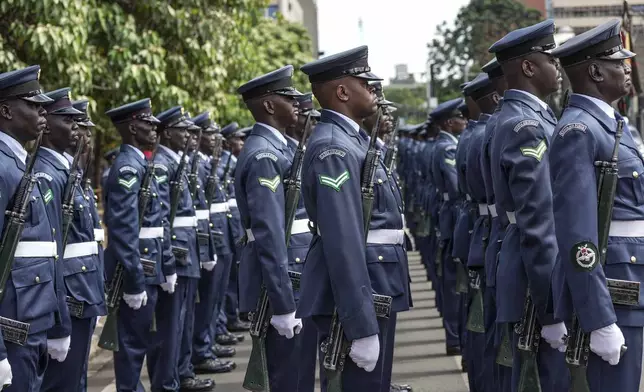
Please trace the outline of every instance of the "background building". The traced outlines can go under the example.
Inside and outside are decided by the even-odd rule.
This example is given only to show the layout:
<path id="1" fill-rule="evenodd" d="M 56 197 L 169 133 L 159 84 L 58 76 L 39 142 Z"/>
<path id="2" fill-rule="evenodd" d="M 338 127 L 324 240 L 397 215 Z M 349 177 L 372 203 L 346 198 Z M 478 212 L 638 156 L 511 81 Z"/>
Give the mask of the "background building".
<path id="1" fill-rule="evenodd" d="M 316 0 L 272 0 L 266 11 L 266 17 L 276 17 L 277 13 L 283 15 L 286 20 L 304 25 L 308 31 L 312 40 L 313 54 L 317 59 L 319 50 L 318 41 L 318 21 Z"/>

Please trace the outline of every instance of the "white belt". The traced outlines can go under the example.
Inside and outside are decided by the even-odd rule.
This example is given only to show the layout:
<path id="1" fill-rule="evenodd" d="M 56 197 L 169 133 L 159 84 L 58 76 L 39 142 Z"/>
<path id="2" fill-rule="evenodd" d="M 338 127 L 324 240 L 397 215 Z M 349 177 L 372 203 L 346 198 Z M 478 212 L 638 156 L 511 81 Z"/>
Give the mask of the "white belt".
<path id="1" fill-rule="evenodd" d="M 183 216 L 179 217 L 175 217 L 172 228 L 193 227 L 197 227 L 197 217 L 195 216 Z"/>
<path id="2" fill-rule="evenodd" d="M 443 200 L 445 201 L 449 201 L 449 195 L 446 191 L 442 196 L 443 196 Z"/>
<path id="3" fill-rule="evenodd" d="M 636 220 L 634 221 L 611 221 L 609 232 L 609 236 L 614 237 L 644 237 L 644 220 Z"/>
<path id="4" fill-rule="evenodd" d="M 309 220 L 307 219 L 297 219 L 293 221 L 293 222 L 291 230 L 291 235 L 293 235 L 310 232 L 309 225 L 308 227 Z"/>
<path id="5" fill-rule="evenodd" d="M 376 230 L 370 230 L 367 237 L 367 244 L 383 244 L 400 245 L 404 243 L 404 231 L 396 229 L 380 229 Z"/>
<path id="6" fill-rule="evenodd" d="M 227 202 L 229 208 L 237 208 L 237 202 L 235 198 L 231 198 L 233 199 L 229 199 Z"/>
<path id="7" fill-rule="evenodd" d="M 94 237 L 95 241 L 100 242 L 104 241 L 105 234 L 104 229 L 94 229 Z"/>
<path id="8" fill-rule="evenodd" d="M 251 242 L 255 241 L 255 238 L 251 229 L 247 229 L 245 230 L 247 238 L 247 242 Z"/>
<path id="9" fill-rule="evenodd" d="M 63 258 L 68 259 L 76 257 L 80 257 L 94 255 L 98 254 L 98 246 L 96 241 L 89 242 L 85 242 L 69 244 L 66 245 Z"/>
<path id="10" fill-rule="evenodd" d="M 222 202 L 218 203 L 212 203 L 210 206 L 210 213 L 214 214 L 217 213 L 224 213 L 229 211 L 229 207 L 227 202 Z"/>
<path id="11" fill-rule="evenodd" d="M 486 204 L 478 204 L 479 215 L 484 216 L 488 215 L 488 205 Z"/>
<path id="12" fill-rule="evenodd" d="M 29 258 L 38 258 L 53 257 L 57 256 L 57 246 L 56 242 L 36 241 L 20 241 L 17 245 L 16 251 L 14 257 Z"/>
<path id="13" fill-rule="evenodd" d="M 197 220 L 209 220 L 209 217 L 210 211 L 206 209 L 202 209 L 204 210 L 196 210 L 196 216 Z"/>
<path id="14" fill-rule="evenodd" d="M 488 204 L 488 209 L 490 213 L 490 215 L 494 218 L 498 216 L 498 215 L 495 204 Z"/>
<path id="15" fill-rule="evenodd" d="M 466 194 L 466 201 L 472 201 L 472 199 L 470 195 L 468 194 Z"/>
<path id="16" fill-rule="evenodd" d="M 507 217 L 511 225 L 512 224 L 516 224 L 516 217 L 515 212 L 506 212 Z"/>
<path id="17" fill-rule="evenodd" d="M 163 227 L 144 227 L 140 229 L 139 235 L 139 239 L 150 239 L 163 238 L 164 234 L 164 232 Z"/>

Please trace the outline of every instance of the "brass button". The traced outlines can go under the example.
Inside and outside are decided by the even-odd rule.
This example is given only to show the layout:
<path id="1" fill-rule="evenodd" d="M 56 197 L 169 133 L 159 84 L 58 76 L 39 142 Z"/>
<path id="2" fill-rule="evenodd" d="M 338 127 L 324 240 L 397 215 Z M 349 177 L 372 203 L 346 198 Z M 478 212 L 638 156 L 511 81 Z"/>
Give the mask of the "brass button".
<path id="1" fill-rule="evenodd" d="M 39 276 L 36 276 L 35 278 L 35 282 L 38 283 L 40 283 L 40 279 Z"/>
<path id="2" fill-rule="evenodd" d="M 196 187 L 199 189 L 202 187 L 198 184 Z"/>
<path id="3" fill-rule="evenodd" d="M 148 253 L 149 249 L 148 248 L 144 248 L 143 252 L 146 253 Z"/>
<path id="4" fill-rule="evenodd" d="M 209 227 L 212 227 L 210 228 L 214 227 L 213 223 L 209 223 Z"/>
<path id="5" fill-rule="evenodd" d="M 102 220 L 98 220 L 100 221 L 97 223 L 102 224 Z"/>
<path id="6" fill-rule="evenodd" d="M 55 260 L 58 260 L 59 258 L 58 254 L 57 256 L 56 254 L 54 257 Z"/>
<path id="7" fill-rule="evenodd" d="M 197 227 L 196 232 L 200 232 L 199 227 L 198 229 Z"/>
<path id="8" fill-rule="evenodd" d="M 228 219 L 229 218 L 232 218 L 233 217 L 232 214 L 227 214 Z"/>
<path id="9" fill-rule="evenodd" d="M 380 255 L 379 257 L 378 255 L 378 260 L 381 261 L 385 258 L 384 257 Z"/>
<path id="10" fill-rule="evenodd" d="M 630 260 L 632 264 L 633 263 L 636 263 L 637 259 L 635 256 L 631 256 Z"/>
<path id="11" fill-rule="evenodd" d="M 157 197 L 157 193 L 153 193 L 153 197 Z"/>
<path id="12" fill-rule="evenodd" d="M 378 181 L 377 179 L 378 184 L 382 184 L 383 182 L 383 180 L 379 178 Z"/>
<path id="13" fill-rule="evenodd" d="M 632 176 L 634 177 L 632 178 L 637 178 L 639 177 L 639 173 L 637 171 L 633 171 Z"/>
<path id="14" fill-rule="evenodd" d="M 79 209 L 82 210 L 83 209 L 83 205 L 79 205 Z"/>
<path id="15" fill-rule="evenodd" d="M 52 234 L 55 234 L 56 232 L 55 228 L 52 228 Z"/>
<path id="16" fill-rule="evenodd" d="M 163 206 L 165 204 L 162 202 L 160 202 L 160 205 Z"/>
<path id="17" fill-rule="evenodd" d="M 87 269 L 86 266 L 82 266 L 81 269 L 82 272 L 86 272 Z"/>
<path id="18" fill-rule="evenodd" d="M 176 240 L 176 235 L 172 235 L 172 239 L 175 240 Z"/>
<path id="19" fill-rule="evenodd" d="M 164 241 L 163 237 L 161 240 L 160 238 L 161 243 L 165 242 Z"/>
<path id="20" fill-rule="evenodd" d="M 85 200 L 89 201 L 88 200 L 90 199 L 89 196 L 85 196 Z"/>
<path id="21" fill-rule="evenodd" d="M 295 257 L 295 262 L 298 263 L 302 262 L 301 261 L 301 260 L 298 256 L 296 259 Z"/>

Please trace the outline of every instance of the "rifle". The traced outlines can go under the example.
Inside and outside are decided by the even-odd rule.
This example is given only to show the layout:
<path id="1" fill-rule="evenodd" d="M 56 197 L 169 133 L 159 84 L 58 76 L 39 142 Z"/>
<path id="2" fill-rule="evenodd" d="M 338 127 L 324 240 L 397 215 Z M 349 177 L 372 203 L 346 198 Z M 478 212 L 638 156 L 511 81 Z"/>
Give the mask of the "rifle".
<path id="1" fill-rule="evenodd" d="M 541 336 L 541 325 L 537 319 L 537 312 L 528 289 L 525 302 L 522 319 L 515 327 L 515 332 L 518 336 L 518 342 L 517 347 L 520 353 L 521 359 L 520 377 L 518 391 L 523 392 L 541 392 L 541 387 L 537 362 L 537 357 Z"/>
<path id="2" fill-rule="evenodd" d="M 104 349 L 116 352 L 119 352 L 118 333 L 118 311 L 123 293 L 123 283 L 125 270 L 122 264 L 118 262 L 113 276 L 106 291 L 106 303 L 108 312 L 102 332 L 99 338 L 98 346 Z M 146 171 L 142 179 L 141 186 L 138 197 L 138 209 L 139 229 L 143 226 L 143 222 L 149 201 L 152 195 L 151 188 L 151 183 L 154 172 L 154 162 L 157 152 L 160 134 L 158 134 L 151 157 L 148 161 Z M 140 260 L 143 270 L 145 276 L 152 276 L 156 275 L 156 261 L 141 258 Z M 153 324 L 155 319 L 153 315 Z"/>
<path id="3" fill-rule="evenodd" d="M 342 372 L 346 358 L 350 351 L 351 345 L 344 336 L 343 328 L 336 308 L 333 314 L 329 335 L 320 348 L 325 353 L 323 364 L 328 381 L 327 392 L 342 392 Z M 381 109 L 378 107 L 378 117 L 372 130 L 369 146 L 362 169 L 361 184 L 363 219 L 363 224 L 365 232 L 365 244 L 367 240 L 374 198 L 374 182 L 376 169 L 380 162 L 380 151 L 376 147 L 377 133 L 382 115 Z M 373 299 L 377 317 L 388 318 L 391 310 L 392 297 L 373 294 Z"/>
<path id="4" fill-rule="evenodd" d="M 265 391 L 270 392 L 265 346 L 266 333 L 270 325 L 271 313 L 269 307 L 269 301 L 266 289 L 263 285 L 255 310 L 250 315 L 251 321 L 250 332 L 252 340 L 252 349 L 247 370 L 243 384 L 244 388 L 253 391 Z M 285 182 L 286 191 L 285 212 L 285 241 L 287 248 L 290 240 L 292 224 L 295 217 L 300 194 L 301 167 L 303 162 L 304 146 L 310 132 L 311 125 L 309 113 L 306 119 L 303 136 L 298 145 L 293 161 L 289 177 Z M 288 271 L 294 291 L 299 291 L 301 274 L 293 271 Z"/>
<path id="5" fill-rule="evenodd" d="M 399 119 L 396 119 L 393 131 L 389 140 L 387 144 L 387 150 L 385 154 L 384 160 L 384 164 L 387 170 L 387 174 L 391 177 L 393 173 L 393 168 L 396 157 L 398 151 L 396 142 L 396 138 L 398 133 L 398 129 Z"/>
<path id="6" fill-rule="evenodd" d="M 171 203 L 170 207 L 169 224 L 171 229 L 173 228 L 174 220 L 175 220 L 179 202 L 181 198 L 181 195 L 184 189 L 183 182 L 183 175 L 184 177 L 187 158 L 187 153 L 190 143 L 191 138 L 188 138 L 184 147 L 181 156 L 180 162 L 174 177 L 170 182 L 170 188 Z M 176 246 L 172 246 L 172 251 L 175 256 L 176 260 L 179 264 L 184 265 L 187 263 L 188 249 Z"/>
<path id="7" fill-rule="evenodd" d="M 217 171 L 219 163 L 221 157 L 223 137 L 220 135 L 216 135 L 215 144 L 211 160 L 211 169 L 206 182 L 205 193 L 208 205 L 209 206 L 214 203 L 216 190 L 218 186 L 219 180 L 217 175 Z"/>
<path id="8" fill-rule="evenodd" d="M 197 139 L 197 146 L 193 154 L 193 157 L 191 163 L 191 169 L 188 175 L 189 187 L 190 193 L 193 200 L 196 199 L 197 195 L 198 175 L 198 172 L 200 157 L 198 153 L 198 147 L 200 143 L 201 138 L 204 130 L 200 129 Z"/>
<path id="9" fill-rule="evenodd" d="M 7 281 L 11 273 L 13 262 L 17 247 L 23 232 L 27 210 L 33 190 L 37 183 L 37 179 L 33 173 L 33 168 L 36 158 L 37 152 L 41 145 L 42 131 L 38 136 L 28 159 L 25 171 L 13 197 L 13 203 L 10 208 L 5 211 L 5 222 L 0 243 L 0 303 L 4 297 Z M 30 327 L 30 324 L 3 317 L 0 317 L 0 328 L 2 331 L 2 336 L 4 340 L 23 346 L 27 340 Z"/>
<path id="10" fill-rule="evenodd" d="M 598 184 L 598 253 L 593 257 L 598 257 L 602 267 L 605 265 L 609 233 L 618 177 L 618 159 L 619 145 L 623 133 L 624 121 L 620 119 L 617 124 L 615 142 L 610 162 L 604 161 L 595 161 L 594 166 L 599 169 Z M 572 326 L 566 341 L 567 345 L 565 359 L 571 375 L 571 392 L 590 392 L 586 375 L 590 352 L 590 333 L 586 333 L 582 330 L 578 317 L 573 315 Z M 607 286 L 613 303 L 622 305 L 635 306 L 639 304 L 640 282 L 611 279 L 607 279 Z M 627 346 L 622 346 L 621 352 L 622 356 L 627 350 Z"/>
<path id="11" fill-rule="evenodd" d="M 67 243 L 67 239 L 73 218 L 74 208 L 74 199 L 76 188 L 79 187 L 82 179 L 82 175 L 79 168 L 79 161 L 81 150 L 84 148 L 79 137 L 74 154 L 69 176 L 64 189 L 62 203 L 62 245 L 63 253 Z"/>
<path id="12" fill-rule="evenodd" d="M 223 176 L 222 178 L 224 182 L 224 186 L 227 196 L 228 194 L 228 189 L 229 179 L 230 169 L 232 158 L 232 151 L 229 151 L 229 155 L 223 172 Z"/>
<path id="13" fill-rule="evenodd" d="M 90 145 L 89 150 L 89 152 L 85 164 L 83 172 L 83 179 L 82 181 L 84 193 L 88 193 L 91 188 L 91 180 L 89 177 L 89 172 L 91 165 L 93 161 L 93 149 L 94 149 L 93 145 Z"/>
<path id="14" fill-rule="evenodd" d="M 311 114 L 309 113 L 306 118 L 302 137 L 299 142 L 294 157 L 289 177 L 285 181 L 285 228 L 286 244 L 288 248 L 290 241 L 292 225 L 295 219 L 300 196 L 301 182 L 301 171 L 303 162 L 303 158 L 305 150 L 305 144 L 311 130 Z"/>

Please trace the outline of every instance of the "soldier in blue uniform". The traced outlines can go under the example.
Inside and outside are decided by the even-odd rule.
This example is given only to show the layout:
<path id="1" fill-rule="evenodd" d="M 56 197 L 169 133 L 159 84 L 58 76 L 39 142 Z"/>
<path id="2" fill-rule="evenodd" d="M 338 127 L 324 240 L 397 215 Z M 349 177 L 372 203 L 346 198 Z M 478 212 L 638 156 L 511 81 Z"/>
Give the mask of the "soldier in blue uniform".
<path id="1" fill-rule="evenodd" d="M 296 374 L 299 360 L 297 353 L 298 339 L 293 339 L 302 329 L 302 321 L 295 317 L 295 300 L 288 272 L 289 266 L 289 255 L 285 238 L 285 192 L 282 183 L 289 176 L 294 152 L 289 147 L 284 134 L 286 128 L 297 122 L 299 102 L 294 98 L 300 94 L 292 85 L 293 67 L 289 65 L 256 78 L 241 86 L 238 90 L 256 122 L 239 156 L 235 173 L 235 187 L 242 223 L 246 233 L 239 266 L 240 311 L 249 312 L 255 309 L 262 287 L 266 288 L 272 313 L 270 324 L 266 337 L 266 350 L 270 389 L 277 391 L 297 391 L 298 378 Z M 304 233 L 308 228 L 308 221 L 295 219 L 292 234 Z M 307 245 L 294 242 L 292 252 L 295 257 L 304 257 L 301 251 L 294 249 L 298 245 Z"/>
<path id="2" fill-rule="evenodd" d="M 200 202 L 204 210 L 207 206 L 209 219 L 208 226 L 212 236 L 211 240 L 217 259 L 212 272 L 202 269 L 199 284 L 199 301 L 196 306 L 193 340 L 192 361 L 197 372 L 206 372 L 219 373 L 232 371 L 236 365 L 233 361 L 223 361 L 218 358 L 235 356 L 236 350 L 232 347 L 222 346 L 214 342 L 214 336 L 211 332 L 211 325 L 218 315 L 226 286 L 223 278 L 225 269 L 229 269 L 232 256 L 228 240 L 227 218 L 226 214 L 228 210 L 225 195 L 215 172 L 217 183 L 213 200 L 209 207 L 206 203 L 208 196 L 204 193 L 200 198 Z M 214 151 L 216 137 L 221 137 L 219 126 L 211 120 L 209 111 L 190 119 L 203 130 L 198 153 L 200 158 L 199 175 L 201 193 L 205 191 L 212 165 L 211 156 Z"/>
<path id="3" fill-rule="evenodd" d="M 65 291 L 62 285 L 62 268 L 56 268 L 55 260 L 58 256 L 55 227 L 58 223 L 55 217 L 48 217 L 45 195 L 38 186 L 34 186 L 26 211 L 26 221 L 12 263 L 11 272 L 6 283 L 0 311 L 2 317 L 28 324 L 28 330 L 24 331 L 24 342 L 6 335 L 0 342 L 0 385 L 9 385 L 3 390 L 20 392 L 40 389 L 47 364 L 47 354 L 57 361 L 64 361 L 69 348 L 71 325 L 65 301 Z M 35 66 L 0 74 L 0 161 L 3 168 L 2 180 L 0 184 L 0 210 L 5 211 L 12 208 L 12 200 L 26 168 L 27 151 L 23 148 L 25 144 L 36 139 L 39 133 L 47 128 L 46 112 L 41 105 L 53 101 L 41 92 L 39 81 L 40 66 Z M 7 223 L 3 217 L 0 230 L 4 230 Z"/>
<path id="4" fill-rule="evenodd" d="M 150 99 L 143 99 L 110 110 L 106 112 L 122 138 L 122 145 L 107 180 L 104 190 L 105 209 L 104 214 L 109 240 L 105 253 L 105 274 L 109 284 L 119 263 L 124 267 L 124 287 L 123 302 L 119 305 L 118 324 L 119 351 L 114 353 L 114 365 L 117 391 L 138 391 L 143 389 L 140 379 L 141 368 L 151 341 L 150 331 L 159 285 L 165 284 L 164 277 L 174 274 L 174 260 L 169 247 L 169 228 L 163 213 L 156 182 L 153 176 L 150 189 L 152 196 L 149 202 L 141 225 L 138 219 L 138 200 L 141 183 L 146 172 L 148 163 L 143 152 L 153 149 L 157 136 L 156 127 L 159 122 L 151 113 Z M 141 264 L 142 258 L 156 263 L 154 274 L 146 275 Z"/>
<path id="5" fill-rule="evenodd" d="M 557 259 L 558 251 L 555 235 L 549 165 L 546 153 L 556 120 L 552 111 L 543 100 L 558 88 L 559 71 L 557 59 L 548 52 L 555 47 L 553 20 L 547 20 L 535 25 L 513 31 L 491 46 L 489 50 L 501 64 L 509 89 L 505 92 L 503 105 L 496 121 L 495 133 L 490 145 L 491 159 L 491 174 L 497 209 L 504 210 L 509 222 L 499 256 L 497 268 L 497 281 L 504 284 L 497 287 L 497 323 L 509 323 L 511 328 L 521 320 L 527 295 L 529 295 L 536 309 L 538 321 L 542 325 L 541 334 L 545 341 L 540 344 L 537 360 L 541 379 L 541 386 L 544 391 L 566 390 L 568 382 L 563 357 L 565 329 L 563 321 L 555 319 L 551 293 L 551 280 Z M 512 389 L 518 388 L 521 366 L 520 353 L 517 347 L 518 334 L 511 331 L 514 359 Z"/>
<path id="6" fill-rule="evenodd" d="M 460 355 L 462 349 L 460 339 L 460 320 L 461 296 L 456 291 L 456 284 L 457 268 L 461 268 L 460 262 L 452 259 L 452 243 L 455 220 L 455 203 L 458 196 L 458 187 L 455 155 L 459 136 L 466 126 L 466 122 L 458 108 L 463 101 L 461 97 L 439 104 L 430 114 L 433 120 L 440 129 L 432 154 L 431 163 L 432 181 L 436 188 L 436 203 L 440 205 L 436 222 L 439 244 L 442 248 L 441 273 L 442 271 L 441 283 L 443 324 L 446 332 L 446 355 Z"/>
<path id="7" fill-rule="evenodd" d="M 586 372 L 590 391 L 638 391 L 640 383 L 642 363 L 642 329 L 644 322 L 641 292 L 638 303 L 630 306 L 612 303 L 608 280 L 614 279 L 630 281 L 638 285 L 644 280 L 639 264 L 643 258 L 644 233 L 641 228 L 644 217 L 644 190 L 641 177 L 644 172 L 644 161 L 629 130 L 624 126 L 622 138 L 616 146 L 617 122 L 623 118 L 610 105 L 631 91 L 631 70 L 627 61 L 636 55 L 623 48 L 620 36 L 621 24 L 619 20 L 612 20 L 567 41 L 552 53 L 560 59 L 574 91 L 551 138 L 549 158 L 551 170 L 555 225 L 561 260 L 559 274 L 566 277 L 561 292 L 555 292 L 555 298 L 561 298 L 561 304 L 557 309 L 557 316 L 569 321 L 574 312 L 583 331 L 590 334 L 590 355 Z M 612 211 L 598 211 L 598 181 L 597 160 L 610 162 L 616 147 L 618 152 L 618 178 Z M 599 224 L 610 221 L 605 265 L 600 264 L 600 255 L 604 252 L 599 243 Z M 620 357 L 620 352 L 624 343 L 628 350 Z"/>
<path id="8" fill-rule="evenodd" d="M 386 345 L 395 329 L 396 313 L 409 309 L 409 280 L 404 242 L 402 200 L 389 179 L 383 164 L 379 161 L 375 176 L 373 209 L 367 237 L 365 234 L 361 192 L 361 173 L 369 142 L 369 135 L 359 127 L 364 118 L 371 116 L 377 109 L 377 98 L 369 81 L 381 80 L 370 72 L 367 46 L 361 46 L 305 65 L 300 69 L 309 77 L 313 92 L 323 108 L 321 119 L 309 140 L 303 166 L 302 186 L 305 206 L 315 231 L 303 273 L 298 316 L 303 318 L 313 317 L 321 341 L 327 338 L 332 315 L 336 309 L 346 339 L 352 344 L 342 377 L 344 390 L 381 391 L 390 387 L 386 380 L 390 369 L 385 369 L 384 364 L 388 363 Z M 392 296 L 392 315 L 388 320 L 376 318 L 372 293 Z"/>
<path id="9" fill-rule="evenodd" d="M 43 137 L 43 146 L 35 165 L 40 187 L 50 201 L 46 205 L 49 216 L 58 220 L 53 227 L 57 230 L 58 253 L 63 254 L 62 265 L 68 305 L 72 323 L 72 333 L 69 354 L 64 362 L 52 361 L 48 366 L 41 391 L 79 390 L 82 381 L 85 364 L 88 359 L 90 344 L 97 316 L 106 314 L 102 266 L 98 254 L 98 245 L 94 239 L 93 220 L 90 211 L 90 202 L 85 198 L 79 181 L 75 186 L 73 199 L 71 200 L 73 217 L 70 225 L 66 244 L 63 249 L 62 207 L 66 184 L 70 181 L 70 163 L 64 155 L 66 149 L 71 146 L 74 150 L 81 143 L 79 128 L 73 117 L 82 113 L 73 107 L 69 97 L 70 88 L 64 88 L 46 94 L 54 101 L 44 107 L 47 111 L 49 132 Z"/>
<path id="10" fill-rule="evenodd" d="M 320 117 L 320 112 L 314 108 L 312 93 L 306 93 L 301 96 L 296 98 L 299 104 L 299 114 L 297 123 L 287 128 L 286 134 L 290 139 L 286 140 L 293 140 L 297 143 L 302 137 L 304 131 L 304 127 L 307 116 L 310 112 L 311 129 L 313 129 L 317 123 Z M 297 147 L 296 143 L 295 147 Z"/>
<path id="11" fill-rule="evenodd" d="M 171 231 L 171 242 L 176 264 L 175 272 L 165 280 L 174 287 L 160 293 L 156 311 L 158 330 L 154 345 L 148 352 L 148 368 L 153 389 L 158 390 L 207 391 L 214 389 L 214 382 L 210 379 L 200 379 L 194 376 L 190 368 L 191 360 L 186 344 L 191 346 L 193 317 L 201 266 L 197 235 L 198 221 L 188 183 L 189 162 L 187 156 L 182 156 L 185 146 L 191 142 L 192 137 L 188 130 L 194 124 L 186 118 L 182 106 L 176 106 L 157 115 L 161 137 L 155 160 L 155 172 L 164 216 L 169 216 Z M 177 190 L 178 194 L 173 207 L 172 193 Z M 185 160 L 184 170 L 179 172 L 181 160 Z M 176 216 L 170 216 L 172 208 L 176 208 Z"/>
<path id="12" fill-rule="evenodd" d="M 101 175 L 101 189 L 105 189 L 105 184 L 109 175 L 109 173 L 111 166 L 112 166 L 115 159 L 118 154 L 119 150 L 120 149 L 116 148 L 105 153 L 103 157 L 107 163 L 107 164 Z"/>

